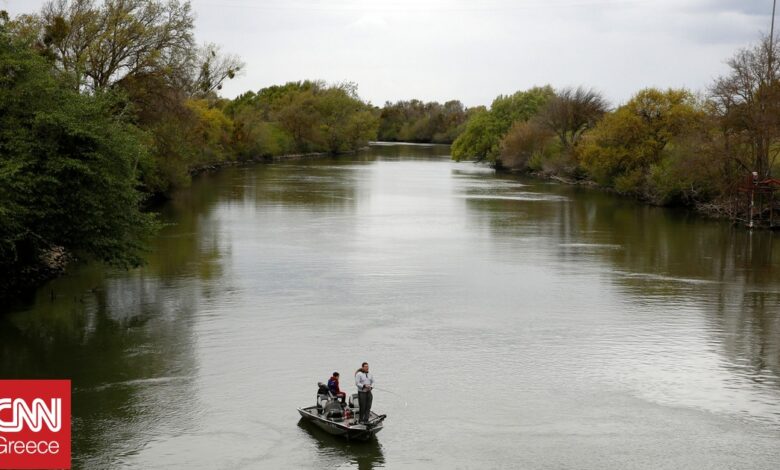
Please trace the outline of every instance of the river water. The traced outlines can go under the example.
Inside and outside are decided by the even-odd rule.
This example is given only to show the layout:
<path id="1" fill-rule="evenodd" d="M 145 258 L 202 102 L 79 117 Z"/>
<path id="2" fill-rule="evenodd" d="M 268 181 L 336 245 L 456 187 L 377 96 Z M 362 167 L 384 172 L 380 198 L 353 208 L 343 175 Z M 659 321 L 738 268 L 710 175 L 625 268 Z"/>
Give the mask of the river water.
<path id="1" fill-rule="evenodd" d="M 449 161 L 447 146 L 375 146 L 355 156 L 231 168 L 199 177 L 160 211 L 169 224 L 153 243 L 147 266 L 126 273 L 85 265 L 40 289 L 34 298 L 0 317 L 0 378 L 70 378 L 73 382 L 74 468 L 593 468 L 777 468 L 780 461 L 780 237 L 767 232 L 752 233 L 678 211 L 644 206 L 598 191 L 500 175 L 483 166 Z M 352 373 L 365 359 L 376 377 L 374 410 L 388 415 L 385 428 L 371 443 L 345 443 L 300 422 L 295 407 L 313 404 L 317 381 L 325 381 L 333 370 L 342 371 L 342 388 L 353 391 Z"/>

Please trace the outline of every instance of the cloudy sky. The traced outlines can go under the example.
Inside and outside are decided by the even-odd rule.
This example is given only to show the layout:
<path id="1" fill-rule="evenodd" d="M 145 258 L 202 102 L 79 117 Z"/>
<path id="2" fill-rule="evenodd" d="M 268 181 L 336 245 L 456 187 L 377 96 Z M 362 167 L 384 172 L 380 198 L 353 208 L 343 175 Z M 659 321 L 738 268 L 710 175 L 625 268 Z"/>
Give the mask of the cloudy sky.
<path id="1" fill-rule="evenodd" d="M 317 0 L 191 0 L 197 14 L 196 34 L 199 41 L 220 43 L 225 51 L 240 55 L 247 65 L 243 75 L 226 85 L 222 94 L 231 97 L 250 89 L 306 78 L 357 82 L 361 96 L 377 105 L 389 100 L 416 98 L 441 101 L 456 98 L 468 105 L 488 104 L 496 95 L 547 83 L 557 86 L 586 85 L 600 90 L 616 105 L 644 86 L 683 87 L 700 91 L 725 69 L 724 61 L 738 49 L 757 40 L 761 32 L 769 32 L 773 0 Z M 0 6 L 13 14 L 38 10 L 43 0 L 0 0 Z"/>

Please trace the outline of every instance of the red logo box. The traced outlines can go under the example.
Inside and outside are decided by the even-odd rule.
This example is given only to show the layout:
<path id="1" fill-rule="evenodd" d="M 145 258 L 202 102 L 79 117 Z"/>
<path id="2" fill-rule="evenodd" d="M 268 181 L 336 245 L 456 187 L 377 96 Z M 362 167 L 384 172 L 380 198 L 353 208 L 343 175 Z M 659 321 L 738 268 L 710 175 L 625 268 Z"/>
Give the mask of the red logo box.
<path id="1" fill-rule="evenodd" d="M 0 469 L 71 469 L 71 380 L 0 380 Z"/>

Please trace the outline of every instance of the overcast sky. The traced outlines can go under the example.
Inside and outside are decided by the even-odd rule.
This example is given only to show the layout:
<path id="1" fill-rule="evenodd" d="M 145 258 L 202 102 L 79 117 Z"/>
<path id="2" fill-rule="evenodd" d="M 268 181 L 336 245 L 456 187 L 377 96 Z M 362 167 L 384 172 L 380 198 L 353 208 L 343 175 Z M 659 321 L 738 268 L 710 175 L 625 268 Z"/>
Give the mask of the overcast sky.
<path id="1" fill-rule="evenodd" d="M 225 51 L 240 55 L 247 65 L 244 74 L 226 85 L 222 94 L 231 97 L 247 90 L 304 78 L 357 82 L 361 97 L 376 104 L 410 98 L 441 101 L 458 98 L 468 105 L 489 104 L 496 95 L 547 83 L 555 87 L 585 85 L 601 90 L 615 105 L 626 100 L 636 91 L 646 86 L 681 87 L 700 91 L 725 70 L 724 61 L 738 49 L 756 41 L 760 33 L 769 31 L 773 0 L 344 0 L 191 0 L 197 16 L 195 33 L 199 41 L 220 43 Z M 0 6 L 14 14 L 37 10 L 44 0 L 0 0 Z"/>

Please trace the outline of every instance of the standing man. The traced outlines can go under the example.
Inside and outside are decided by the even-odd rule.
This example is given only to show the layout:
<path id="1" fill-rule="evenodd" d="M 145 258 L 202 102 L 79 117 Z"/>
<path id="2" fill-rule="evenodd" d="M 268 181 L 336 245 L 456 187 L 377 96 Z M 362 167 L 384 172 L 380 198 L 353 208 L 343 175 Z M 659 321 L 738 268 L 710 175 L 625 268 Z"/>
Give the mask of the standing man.
<path id="1" fill-rule="evenodd" d="M 359 410 L 359 423 L 363 424 L 367 424 L 370 418 L 370 411 L 373 399 L 372 394 L 372 390 L 374 382 L 373 376 L 369 372 L 369 366 L 367 362 L 363 362 L 361 368 L 356 371 L 355 378 L 358 392 Z"/>

